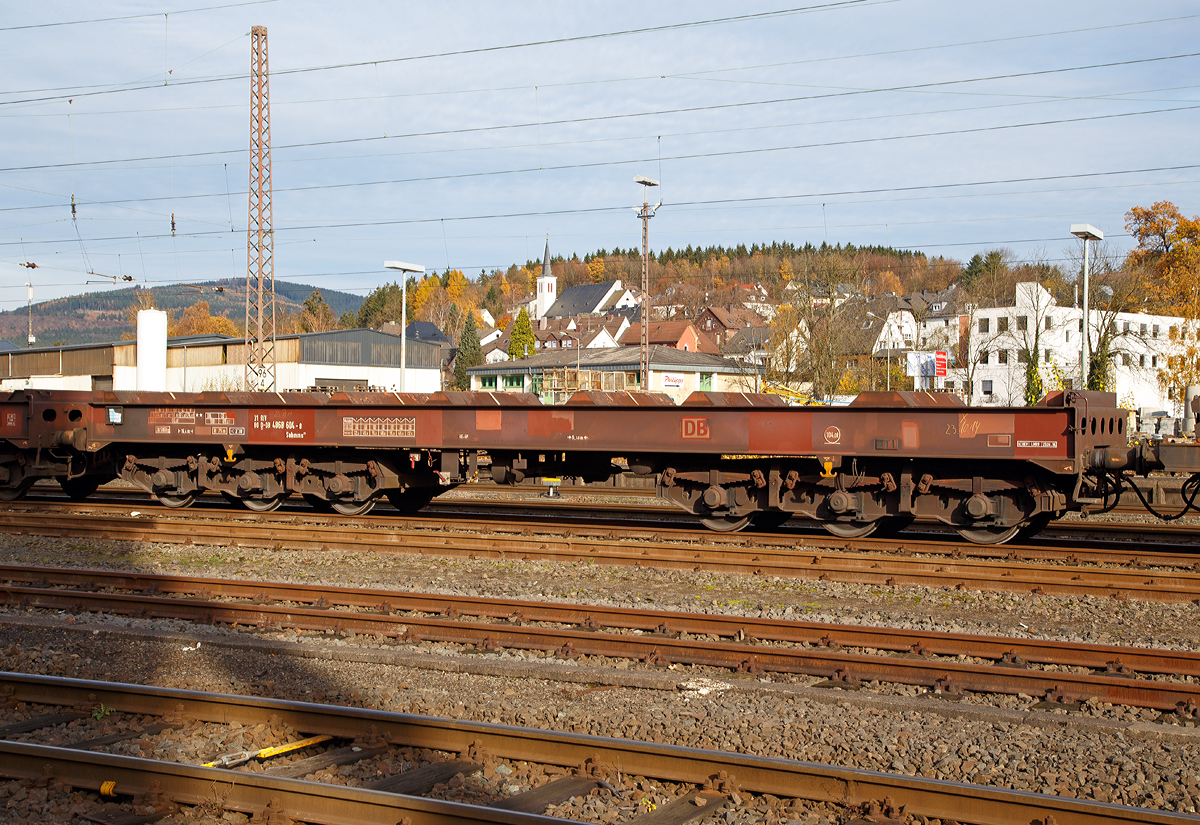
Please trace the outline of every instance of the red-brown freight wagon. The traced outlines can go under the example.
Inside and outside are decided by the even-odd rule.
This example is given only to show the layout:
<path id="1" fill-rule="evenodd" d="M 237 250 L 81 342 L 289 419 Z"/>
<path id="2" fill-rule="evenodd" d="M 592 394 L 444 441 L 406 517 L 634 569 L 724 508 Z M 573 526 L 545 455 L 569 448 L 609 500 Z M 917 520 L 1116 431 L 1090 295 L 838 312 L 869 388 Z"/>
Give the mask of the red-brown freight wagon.
<path id="1" fill-rule="evenodd" d="M 594 482 L 609 478 L 621 460 L 635 473 L 657 475 L 658 494 L 720 531 L 780 523 L 794 515 L 816 520 L 839 537 L 902 529 L 918 517 L 942 521 L 975 543 L 1001 543 L 1019 534 L 1032 535 L 1063 513 L 1112 502 L 1117 487 L 1115 473 L 1159 468 L 1195 474 L 1200 470 L 1200 445 L 1131 442 L 1114 394 L 1073 391 L 1052 394 L 1033 408 L 973 408 L 944 393 L 864 393 L 847 407 L 790 407 L 775 395 L 695 393 L 680 407 L 658 394 L 580 393 L 564 405 L 546 406 L 530 395 L 495 393 L 394 394 L 390 393 L 92 393 L 26 390 L 0 401 L 0 499 L 20 498 L 37 478 L 57 478 L 69 494 L 82 498 L 118 475 L 150 492 L 168 507 L 186 506 L 208 489 L 254 510 L 271 510 L 296 493 L 316 507 L 351 515 L 366 512 L 383 496 L 403 511 L 414 512 L 438 494 L 474 477 L 484 459 L 497 483 L 517 483 L 528 477 L 567 475 Z"/>

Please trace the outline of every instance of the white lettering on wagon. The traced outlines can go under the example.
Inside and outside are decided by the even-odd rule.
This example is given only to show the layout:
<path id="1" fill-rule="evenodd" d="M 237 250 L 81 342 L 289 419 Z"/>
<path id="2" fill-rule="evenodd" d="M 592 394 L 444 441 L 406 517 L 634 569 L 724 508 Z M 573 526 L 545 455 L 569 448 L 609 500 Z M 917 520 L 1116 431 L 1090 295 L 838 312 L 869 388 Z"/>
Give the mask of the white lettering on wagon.
<path id="1" fill-rule="evenodd" d="M 391 418 L 369 417 L 343 417 L 343 437 L 398 438 L 416 438 L 416 417 L 399 417 Z"/>
<path id="2" fill-rule="evenodd" d="M 1023 449 L 1057 449 L 1059 445 L 1059 441 L 1017 440 L 1017 447 Z"/>

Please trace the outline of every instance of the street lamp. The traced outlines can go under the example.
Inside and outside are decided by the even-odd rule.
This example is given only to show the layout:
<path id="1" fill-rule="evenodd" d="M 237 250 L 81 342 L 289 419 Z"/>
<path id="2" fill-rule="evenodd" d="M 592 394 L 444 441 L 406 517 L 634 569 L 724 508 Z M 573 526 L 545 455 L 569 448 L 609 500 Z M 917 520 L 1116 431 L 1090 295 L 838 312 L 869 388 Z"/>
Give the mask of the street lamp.
<path id="1" fill-rule="evenodd" d="M 405 379 L 407 370 L 406 351 L 406 327 L 407 323 L 406 304 L 406 278 L 401 276 L 402 296 L 401 341 L 401 359 L 400 392 L 405 392 Z M 384 261 L 384 267 L 404 273 L 424 274 L 426 269 L 422 266 L 398 261 Z"/>
<path id="2" fill-rule="evenodd" d="M 643 185 L 643 204 L 640 210 L 634 206 L 635 212 L 642 222 L 642 255 L 643 261 L 642 284 L 641 354 L 641 391 L 649 392 L 650 375 L 649 366 L 648 331 L 649 312 L 648 249 L 648 221 L 662 205 L 661 199 L 655 206 L 650 207 L 648 201 L 648 189 L 659 185 L 659 181 L 640 175 L 634 176 L 634 182 Z"/>
<path id="3" fill-rule="evenodd" d="M 1085 249 L 1083 279 L 1082 313 L 1083 323 L 1082 350 L 1082 389 L 1088 389 L 1088 382 L 1090 362 L 1089 281 L 1090 241 L 1094 240 L 1099 241 L 1103 240 L 1103 233 L 1089 224 L 1075 224 L 1070 227 L 1071 234 L 1085 241 Z"/>

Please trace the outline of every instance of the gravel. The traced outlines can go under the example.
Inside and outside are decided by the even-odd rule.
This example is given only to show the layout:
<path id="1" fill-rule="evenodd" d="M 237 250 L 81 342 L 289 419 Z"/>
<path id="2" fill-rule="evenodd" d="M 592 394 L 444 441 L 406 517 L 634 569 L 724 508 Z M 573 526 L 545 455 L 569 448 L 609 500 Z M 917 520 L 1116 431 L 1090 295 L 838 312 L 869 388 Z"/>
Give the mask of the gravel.
<path id="1" fill-rule="evenodd" d="M 334 703 L 736 751 L 1195 813 L 1200 801 L 1200 729 L 1159 723 L 1157 712 L 1090 703 L 1079 713 L 1031 710 L 1030 697 L 970 697 L 960 702 L 938 701 L 909 687 L 867 684 L 857 692 L 816 689 L 807 677 L 735 678 L 726 672 L 679 666 L 659 669 L 619 660 L 564 661 L 536 652 L 477 653 L 448 645 L 397 645 L 379 639 L 193 627 L 185 623 L 11 610 L 0 613 L 2 669 Z M 704 612 L 1193 650 L 1200 649 L 1200 629 L 1193 605 L 894 587 L 579 564 L 438 559 L 364 553 L 304 552 L 2 536 L 0 558 L 3 562 L 302 582 Z M 604 823 L 624 805 L 629 816 L 641 802 L 626 788 L 618 806 L 592 797 L 573 800 L 548 813 Z M 768 800 L 759 815 L 802 822 L 837 822 L 844 812 L 806 805 L 786 810 Z M 0 810 L 35 812 L 30 789 L 18 791 L 0 785 Z M 464 780 L 476 793 L 511 792 L 485 774 Z M 681 789 L 658 785 L 643 798 L 667 801 Z M 185 762 L 214 754 L 177 754 Z M 224 739 L 211 748 L 234 747 Z"/>

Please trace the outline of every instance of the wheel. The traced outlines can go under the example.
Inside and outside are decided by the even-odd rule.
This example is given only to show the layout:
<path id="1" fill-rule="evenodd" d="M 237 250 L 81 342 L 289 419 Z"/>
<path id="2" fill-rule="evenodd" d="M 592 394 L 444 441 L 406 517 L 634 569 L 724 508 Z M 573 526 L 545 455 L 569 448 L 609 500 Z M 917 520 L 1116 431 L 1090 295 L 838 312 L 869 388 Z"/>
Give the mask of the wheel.
<path id="1" fill-rule="evenodd" d="M 95 492 L 101 484 L 101 480 L 94 476 L 86 476 L 70 479 L 64 477 L 57 477 L 57 481 L 70 500 L 75 501 L 82 501 Z"/>
<path id="2" fill-rule="evenodd" d="M 0 487 L 0 501 L 16 501 L 24 498 L 34 483 L 34 479 L 30 478 L 24 480 L 15 487 Z"/>
<path id="3" fill-rule="evenodd" d="M 281 494 L 271 498 L 264 499 L 248 498 L 243 498 L 237 499 L 238 503 L 243 507 L 254 512 L 269 512 L 279 508 L 287 497 L 287 494 Z"/>
<path id="4" fill-rule="evenodd" d="M 193 492 L 182 496 L 173 496 L 163 493 L 158 493 L 154 495 L 160 503 L 169 508 L 176 509 L 185 508 L 192 505 L 195 501 L 198 494 Z"/>
<path id="5" fill-rule="evenodd" d="M 745 528 L 751 521 L 751 516 L 738 517 L 722 516 L 712 516 L 700 519 L 702 524 L 711 530 L 724 533 L 733 532 L 737 532 Z"/>
<path id="6" fill-rule="evenodd" d="M 254 512 L 268 512 L 279 508 L 287 497 L 287 493 L 280 494 L 272 498 L 243 498 L 222 490 L 222 496 L 230 503 Z"/>
<path id="7" fill-rule="evenodd" d="M 1007 542 L 1016 536 L 1028 523 L 1022 523 L 1011 527 L 985 526 L 973 528 L 956 528 L 959 535 L 973 543 L 983 545 L 999 545 Z"/>
<path id="8" fill-rule="evenodd" d="M 414 514 L 431 502 L 435 494 L 425 488 L 410 488 L 406 490 L 389 490 L 386 494 L 389 501 L 395 508 L 403 514 Z"/>
<path id="9" fill-rule="evenodd" d="M 328 500 L 314 494 L 306 493 L 302 495 L 305 502 L 316 511 L 324 513 L 332 512 L 333 508 Z"/>
<path id="10" fill-rule="evenodd" d="M 833 535 L 842 538 L 859 538 L 869 536 L 880 527 L 882 519 L 871 522 L 822 522 L 822 526 Z"/>
<path id="11" fill-rule="evenodd" d="M 778 528 L 790 519 L 792 514 L 785 511 L 771 510 L 756 512 L 751 518 L 752 524 L 755 529 L 762 530 L 773 530 Z"/>
<path id="12" fill-rule="evenodd" d="M 378 500 L 374 498 L 363 502 L 347 501 L 334 501 L 330 502 L 333 510 L 341 515 L 350 516 L 357 516 L 367 514 L 375 505 Z"/>

